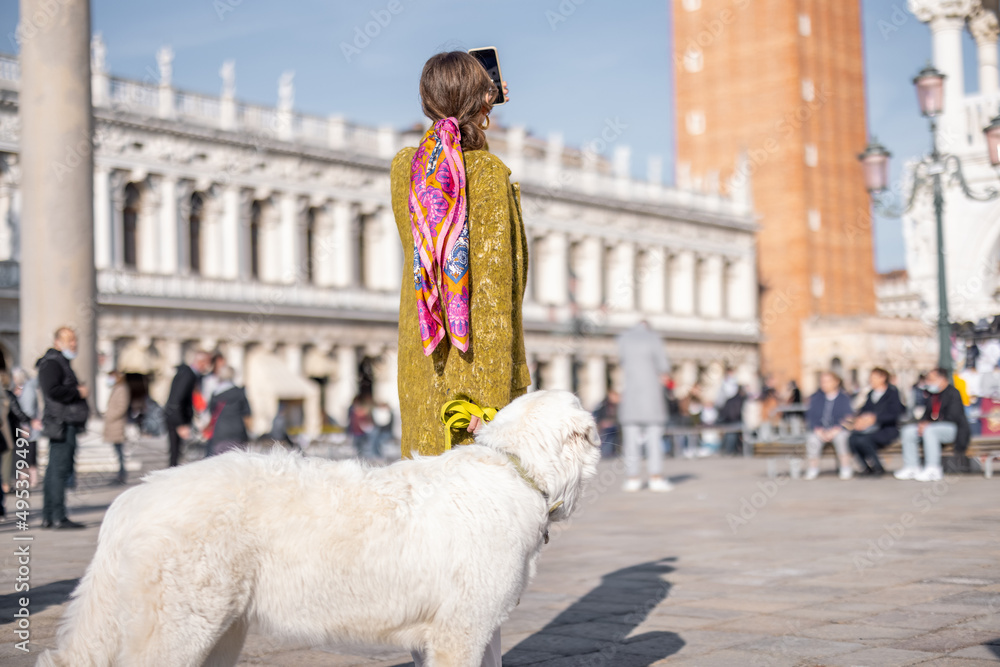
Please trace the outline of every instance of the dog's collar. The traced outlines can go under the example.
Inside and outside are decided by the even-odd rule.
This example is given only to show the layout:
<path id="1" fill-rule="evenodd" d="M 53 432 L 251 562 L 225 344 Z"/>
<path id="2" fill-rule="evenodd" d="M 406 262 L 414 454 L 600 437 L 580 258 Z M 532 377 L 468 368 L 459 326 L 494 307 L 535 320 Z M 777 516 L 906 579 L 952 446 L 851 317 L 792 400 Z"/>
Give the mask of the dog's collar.
<path id="1" fill-rule="evenodd" d="M 522 479 L 530 486 L 542 495 L 547 503 L 550 497 L 527 472 L 518 456 L 504 452 Z M 550 517 L 564 502 L 560 501 L 551 506 L 547 512 Z M 546 532 L 546 543 L 548 541 Z"/>

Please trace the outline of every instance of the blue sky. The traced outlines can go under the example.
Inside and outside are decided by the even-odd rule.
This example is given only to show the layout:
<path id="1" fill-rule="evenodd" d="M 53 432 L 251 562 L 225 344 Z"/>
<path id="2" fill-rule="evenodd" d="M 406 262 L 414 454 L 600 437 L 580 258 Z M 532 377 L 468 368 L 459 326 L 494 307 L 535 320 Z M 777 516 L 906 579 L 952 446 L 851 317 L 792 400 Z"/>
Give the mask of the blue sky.
<path id="1" fill-rule="evenodd" d="M 237 96 L 254 102 L 276 104 L 278 75 L 287 70 L 295 70 L 295 105 L 302 111 L 321 114 L 340 113 L 359 123 L 404 127 L 421 118 L 417 90 L 420 69 L 427 57 L 440 50 L 492 45 L 498 47 L 504 76 L 510 83 L 512 102 L 494 111 L 494 119 L 507 124 L 522 124 L 539 137 L 561 131 L 568 145 L 580 145 L 596 137 L 609 120 L 628 126 L 618 140 L 632 147 L 632 173 L 643 176 L 649 154 L 664 155 L 665 179 L 672 181 L 674 127 L 670 73 L 670 2 L 659 0 L 385 0 L 265 2 L 261 0 L 172 0 L 168 2 L 92 0 L 94 30 L 104 33 L 109 69 L 116 75 L 139 78 L 156 71 L 155 51 L 166 43 L 174 49 L 174 86 L 214 94 L 220 90 L 219 68 L 225 59 L 235 59 Z M 929 29 L 905 10 L 906 0 L 862 0 L 869 129 L 893 152 L 896 175 L 905 157 L 923 152 L 928 142 L 925 121 L 919 116 L 910 79 L 930 57 Z M 877 220 L 875 234 L 877 269 L 902 268 L 904 261 L 899 221 Z M 1 52 L 16 51 L 9 38 L 18 20 L 16 2 L 0 4 Z M 384 27 L 355 53 L 344 54 L 343 44 L 352 45 L 365 24 L 381 17 Z M 966 86 L 975 89 L 974 46 L 966 37 Z"/>

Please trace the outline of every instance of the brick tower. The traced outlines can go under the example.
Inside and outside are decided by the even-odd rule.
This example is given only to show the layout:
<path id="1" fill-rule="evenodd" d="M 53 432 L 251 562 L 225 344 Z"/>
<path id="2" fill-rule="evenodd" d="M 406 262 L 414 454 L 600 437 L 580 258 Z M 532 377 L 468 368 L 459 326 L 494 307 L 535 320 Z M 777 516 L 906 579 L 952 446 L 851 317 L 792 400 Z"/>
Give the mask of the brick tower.
<path id="1" fill-rule="evenodd" d="M 758 262 L 761 285 L 762 371 L 780 383 L 801 378 L 802 363 L 801 322 L 815 316 L 849 316 L 875 313 L 874 264 L 868 198 L 856 156 L 866 144 L 865 98 L 859 1 L 783 0 L 675 0 L 673 7 L 678 186 L 720 183 L 726 188 L 749 176 L 759 221 Z"/>

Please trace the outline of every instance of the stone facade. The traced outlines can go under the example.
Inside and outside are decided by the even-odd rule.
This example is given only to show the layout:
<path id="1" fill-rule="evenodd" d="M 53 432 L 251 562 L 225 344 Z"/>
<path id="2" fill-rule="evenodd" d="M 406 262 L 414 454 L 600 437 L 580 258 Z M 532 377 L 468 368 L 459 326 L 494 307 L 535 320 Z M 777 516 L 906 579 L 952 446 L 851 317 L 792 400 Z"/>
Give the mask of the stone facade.
<path id="1" fill-rule="evenodd" d="M 389 204 L 389 163 L 398 148 L 418 142 L 422 128 L 401 132 L 294 112 L 292 76 L 282 75 L 276 109 L 235 100 L 233 63 L 223 65 L 220 97 L 192 94 L 172 87 L 170 50 L 160 50 L 158 80 L 141 82 L 112 77 L 104 68 L 104 45 L 97 37 L 93 47 L 94 153 L 94 260 L 97 271 L 98 348 L 103 372 L 115 367 L 153 375 L 152 396 L 162 402 L 175 367 L 193 347 L 221 350 L 247 386 L 259 431 L 267 428 L 281 400 L 290 404 L 308 433 L 318 432 L 324 412 L 343 424 L 349 402 L 368 383 L 377 397 L 396 405 L 395 355 L 402 259 Z M 524 309 L 527 347 L 536 387 L 573 389 L 593 408 L 616 377 L 615 334 L 644 318 L 663 336 L 683 388 L 699 381 L 711 389 L 725 365 L 737 368 L 744 383 L 756 381 L 758 336 L 755 226 L 749 199 L 739 191 L 728 197 L 662 186 L 655 160 L 647 180 L 631 176 L 627 148 L 618 146 L 615 161 L 563 146 L 560 136 L 539 140 L 517 127 L 489 130 L 490 145 L 520 179 L 531 252 L 531 278 Z M 0 61 L 0 339 L 5 358 L 18 360 L 16 273 L 21 262 L 59 261 L 40 250 L 21 247 L 19 190 L 18 61 L 5 56 Z"/>
<path id="2" fill-rule="evenodd" d="M 970 188 L 979 194 L 1000 187 L 996 172 L 989 164 L 983 131 L 1000 107 L 1000 78 L 997 67 L 999 29 L 995 12 L 978 1 L 910 0 L 910 8 L 920 20 L 929 24 L 933 41 L 934 66 L 946 75 L 944 108 L 938 140 L 941 151 L 959 156 Z M 957 182 L 945 180 L 943 222 L 949 315 L 953 322 L 990 320 L 1000 312 L 1000 200 L 985 202 L 968 199 Z M 914 197 L 914 206 L 903 219 L 910 310 L 893 314 L 936 321 L 938 310 L 938 286 L 936 224 L 932 201 L 932 187 L 927 183 Z M 978 72 L 978 92 L 965 93 L 962 38 L 967 27 L 977 44 Z M 915 159 L 908 164 L 904 176 L 903 191 L 908 197 L 914 186 Z"/>

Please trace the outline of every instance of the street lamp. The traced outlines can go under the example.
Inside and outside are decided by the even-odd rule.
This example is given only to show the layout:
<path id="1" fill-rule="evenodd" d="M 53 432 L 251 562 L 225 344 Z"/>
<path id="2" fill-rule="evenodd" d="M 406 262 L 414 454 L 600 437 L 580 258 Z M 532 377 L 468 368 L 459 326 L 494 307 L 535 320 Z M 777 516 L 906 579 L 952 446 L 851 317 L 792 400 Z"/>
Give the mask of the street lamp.
<path id="1" fill-rule="evenodd" d="M 960 159 L 955 155 L 940 152 L 937 145 L 937 117 L 943 113 L 945 75 L 928 64 L 914 79 L 921 114 L 930 120 L 932 147 L 931 153 L 921 159 L 914 169 L 914 182 L 907 205 L 902 211 L 889 205 L 882 197 L 888 187 L 888 171 L 889 151 L 873 140 L 858 157 L 862 163 L 866 186 L 872 198 L 876 212 L 889 217 L 898 217 L 912 208 L 917 191 L 930 182 L 933 188 L 933 199 L 936 222 L 938 272 L 938 304 L 939 366 L 950 373 L 952 369 L 951 348 L 951 336 L 947 300 L 943 220 L 944 203 L 942 177 L 946 175 L 949 183 L 958 183 L 966 196 L 977 201 L 990 201 L 1000 195 L 996 188 L 990 187 L 981 195 L 970 190 L 964 176 Z M 1000 166 L 1000 114 L 984 130 L 989 151 L 990 162 L 995 167 Z"/>

